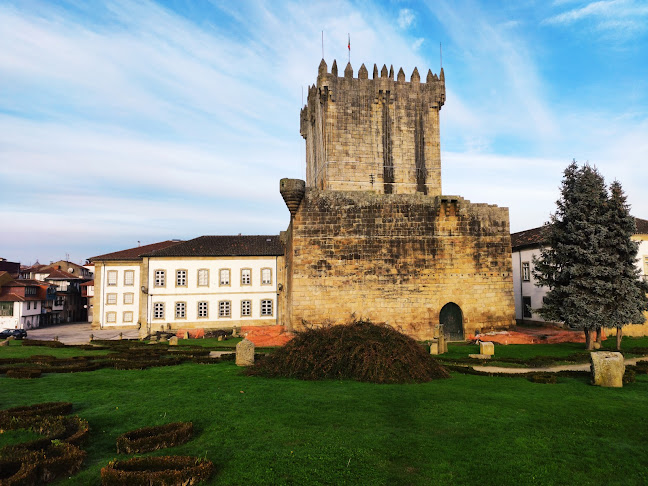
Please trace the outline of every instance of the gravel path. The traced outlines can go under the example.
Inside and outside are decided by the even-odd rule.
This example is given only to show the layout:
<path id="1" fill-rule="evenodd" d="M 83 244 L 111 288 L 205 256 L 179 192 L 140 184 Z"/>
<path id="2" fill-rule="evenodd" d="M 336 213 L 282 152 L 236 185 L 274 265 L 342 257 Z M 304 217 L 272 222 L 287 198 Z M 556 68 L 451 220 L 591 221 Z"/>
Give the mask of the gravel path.
<path id="1" fill-rule="evenodd" d="M 572 371 L 590 371 L 590 363 L 583 363 L 581 364 L 561 365 L 555 366 L 531 368 L 514 368 L 490 366 L 472 366 L 475 371 L 491 373 L 506 374 L 520 374 L 538 372 L 549 372 Z M 625 359 L 625 365 L 634 365 L 639 361 L 648 361 L 648 356 L 632 358 Z"/>

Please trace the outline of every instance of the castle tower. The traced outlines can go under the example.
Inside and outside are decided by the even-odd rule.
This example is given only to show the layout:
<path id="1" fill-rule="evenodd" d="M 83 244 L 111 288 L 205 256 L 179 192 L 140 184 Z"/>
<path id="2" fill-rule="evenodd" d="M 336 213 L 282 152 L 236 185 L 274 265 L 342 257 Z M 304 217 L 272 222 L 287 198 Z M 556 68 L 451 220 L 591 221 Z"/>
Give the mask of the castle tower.
<path id="1" fill-rule="evenodd" d="M 381 194 L 409 194 L 420 193 L 433 196 L 441 195 L 441 170 L 439 132 L 439 112 L 445 101 L 445 82 L 443 68 L 439 76 L 428 71 L 426 82 L 422 83 L 416 67 L 408 82 L 401 67 L 395 81 L 393 67 L 388 71 L 384 65 L 379 75 L 376 64 L 373 69 L 373 79 L 369 79 L 367 70 L 363 63 L 355 79 L 351 65 L 347 64 L 343 76 L 339 77 L 336 60 L 328 73 L 326 62 L 321 60 L 316 84 L 309 88 L 307 104 L 301 111 L 300 133 L 306 140 L 306 186 L 319 189 L 345 191 L 370 191 Z"/>
<path id="2" fill-rule="evenodd" d="M 290 226 L 281 236 L 285 246 L 285 278 L 279 299 L 281 306 L 280 322 L 289 329 L 297 330 L 329 323 L 344 323 L 358 317 L 386 323 L 418 339 L 432 339 L 442 326 L 449 339 L 462 340 L 485 330 L 507 328 L 515 323 L 508 209 L 486 204 L 474 204 L 460 196 L 441 195 L 439 131 L 439 112 L 445 101 L 445 83 L 443 70 L 438 77 L 429 72 L 425 83 L 421 83 L 416 68 L 408 83 L 401 68 L 395 80 L 393 69 L 374 67 L 372 80 L 363 64 L 355 79 L 350 64 L 339 78 L 335 61 L 329 74 L 325 61 L 321 62 L 316 84 L 309 88 L 307 105 L 301 110 L 300 131 L 306 142 L 307 180 L 281 179 L 280 190 L 291 215 Z"/>

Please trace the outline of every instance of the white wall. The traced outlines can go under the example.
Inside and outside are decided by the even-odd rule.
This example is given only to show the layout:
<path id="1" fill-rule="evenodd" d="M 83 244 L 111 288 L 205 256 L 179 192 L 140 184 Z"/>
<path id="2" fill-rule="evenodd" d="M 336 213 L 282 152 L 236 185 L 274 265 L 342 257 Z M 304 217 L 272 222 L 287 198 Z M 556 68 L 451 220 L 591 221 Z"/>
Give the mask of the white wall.
<path id="1" fill-rule="evenodd" d="M 185 322 L 194 326 L 203 322 L 206 327 L 226 327 L 234 325 L 245 325 L 245 322 L 262 320 L 264 324 L 272 325 L 277 323 L 277 257 L 222 257 L 205 259 L 180 258 L 174 259 L 151 258 L 149 262 L 149 279 L 147 316 L 152 329 L 170 325 L 174 328 L 182 327 Z M 273 301 L 273 316 L 261 316 L 261 302 L 265 298 Z M 209 269 L 209 286 L 198 286 L 198 269 Z M 219 317 L 219 305 L 220 301 L 229 301 L 231 306 L 230 317 Z M 176 285 L 176 270 L 187 270 L 187 286 L 183 287 Z M 166 274 L 165 287 L 155 287 L 155 270 L 164 270 Z M 208 301 L 209 314 L 207 318 L 198 318 L 198 302 Z M 272 282 L 268 285 L 261 284 L 261 272 L 262 268 L 271 268 Z M 185 319 L 175 317 L 175 302 L 186 302 Z M 164 319 L 154 319 L 153 307 L 155 303 L 164 303 Z M 244 267 L 251 270 L 251 285 L 241 285 L 241 271 Z M 230 269 L 230 284 L 225 286 L 220 285 L 220 269 Z M 241 304 L 243 300 L 251 300 L 251 316 L 241 316 Z"/>
<path id="2" fill-rule="evenodd" d="M 540 257 L 540 249 L 525 249 L 513 252 L 513 278 L 516 319 L 523 319 L 523 312 L 522 297 L 531 297 L 531 307 L 534 309 L 541 307 L 543 299 L 548 290 L 544 287 L 538 287 L 534 285 L 536 281 L 533 275 L 533 257 Z M 530 281 L 522 281 L 522 263 L 529 262 L 530 274 Z M 534 312 L 531 318 L 524 318 L 527 320 L 544 321 L 541 316 Z"/>
<path id="3" fill-rule="evenodd" d="M 93 307 L 93 313 L 97 313 L 97 317 L 102 327 L 122 327 L 127 326 L 138 327 L 139 309 L 141 281 L 140 274 L 140 266 L 136 264 L 130 265 L 108 265 L 102 266 L 101 285 L 99 299 L 99 307 Z M 124 280 L 126 271 L 134 271 L 133 285 L 125 285 Z M 117 276 L 116 285 L 108 285 L 108 276 L 111 271 L 117 272 Z M 124 304 L 124 296 L 126 293 L 132 293 L 133 297 L 132 304 Z M 132 312 L 132 322 L 125 322 L 124 317 L 124 312 Z M 116 300 L 116 304 L 108 304 L 108 294 L 115 294 Z M 115 322 L 108 322 L 108 312 L 115 314 Z"/>

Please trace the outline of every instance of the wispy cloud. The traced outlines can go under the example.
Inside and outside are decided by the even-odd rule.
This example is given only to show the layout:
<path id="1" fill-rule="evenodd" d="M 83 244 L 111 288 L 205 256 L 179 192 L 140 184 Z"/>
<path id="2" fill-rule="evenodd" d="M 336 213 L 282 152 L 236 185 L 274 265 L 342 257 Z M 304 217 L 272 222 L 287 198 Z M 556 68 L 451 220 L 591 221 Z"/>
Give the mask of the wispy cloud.
<path id="1" fill-rule="evenodd" d="M 406 8 L 399 11 L 398 20 L 397 19 L 398 24 L 401 29 L 406 29 L 412 25 L 415 19 L 415 16 L 412 10 Z"/>
<path id="2" fill-rule="evenodd" d="M 618 37 L 629 38 L 638 33 L 648 31 L 648 6 L 643 1 L 639 2 L 632 0 L 602 0 L 588 3 L 585 5 L 569 9 L 544 20 L 545 24 L 568 26 L 585 23 L 598 31 L 613 33 Z"/>

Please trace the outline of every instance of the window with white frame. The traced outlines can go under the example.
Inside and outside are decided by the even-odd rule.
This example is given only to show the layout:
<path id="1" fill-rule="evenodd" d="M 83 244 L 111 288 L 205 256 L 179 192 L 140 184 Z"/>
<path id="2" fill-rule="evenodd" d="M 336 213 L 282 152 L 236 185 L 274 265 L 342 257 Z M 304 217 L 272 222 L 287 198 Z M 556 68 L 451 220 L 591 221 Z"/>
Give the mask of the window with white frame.
<path id="1" fill-rule="evenodd" d="M 123 322 L 126 323 L 132 323 L 133 321 L 133 312 L 131 311 L 127 311 L 123 312 Z"/>
<path id="2" fill-rule="evenodd" d="M 220 275 L 219 285 L 222 286 L 229 286 L 230 284 L 230 269 L 220 269 L 219 275 Z"/>
<path id="3" fill-rule="evenodd" d="M 154 319 L 163 319 L 164 317 L 164 303 L 158 302 L 153 304 L 153 315 Z"/>
<path id="4" fill-rule="evenodd" d="M 134 302 L 134 293 L 125 293 L 123 297 L 123 303 L 126 304 L 133 304 Z"/>
<path id="5" fill-rule="evenodd" d="M 241 269 L 241 285 L 251 285 L 251 269 L 247 268 L 243 268 L 245 269 Z"/>
<path id="6" fill-rule="evenodd" d="M 134 284 L 134 270 L 125 270 L 124 273 L 124 285 L 127 286 L 133 286 Z"/>
<path id="7" fill-rule="evenodd" d="M 106 313 L 106 322 L 109 323 L 116 323 L 116 312 L 111 311 Z"/>
<path id="8" fill-rule="evenodd" d="M 273 314 L 273 300 L 269 299 L 265 299 L 261 300 L 261 315 L 264 316 L 272 316 Z"/>
<path id="9" fill-rule="evenodd" d="M 522 262 L 522 280 L 525 281 L 530 281 L 530 266 L 529 262 Z"/>
<path id="10" fill-rule="evenodd" d="M 181 287 L 186 287 L 187 285 L 187 271 L 182 269 L 180 270 L 176 270 L 176 286 Z"/>
<path id="11" fill-rule="evenodd" d="M 165 285 L 166 271 L 164 270 L 155 270 L 155 287 L 164 287 Z"/>
<path id="12" fill-rule="evenodd" d="M 241 316 L 251 316 L 251 301 L 249 300 L 242 300 L 241 303 Z"/>
<path id="13" fill-rule="evenodd" d="M 176 319 L 184 319 L 186 316 L 186 303 L 184 302 L 176 302 L 175 305 L 175 315 Z"/>
<path id="14" fill-rule="evenodd" d="M 114 270 L 111 270 L 107 272 L 107 285 L 110 286 L 116 286 L 117 284 L 118 275 L 118 271 Z"/>
<path id="15" fill-rule="evenodd" d="M 109 305 L 113 305 L 117 303 L 117 294 L 115 293 L 110 293 L 106 294 L 106 304 Z"/>
<path id="16" fill-rule="evenodd" d="M 219 304 L 219 317 L 231 317 L 231 302 L 229 301 L 220 301 Z"/>
<path id="17" fill-rule="evenodd" d="M 26 287 L 25 290 L 25 295 L 28 296 L 36 295 L 36 287 Z M 62 289 L 65 290 L 67 289 Z"/>
<path id="18" fill-rule="evenodd" d="M 272 269 L 270 268 L 265 268 L 261 269 L 261 284 L 264 285 L 271 285 L 272 283 Z"/>
<path id="19" fill-rule="evenodd" d="M 198 270 L 197 281 L 197 285 L 200 286 L 209 286 L 209 270 L 207 269 L 200 269 Z"/>
<path id="20" fill-rule="evenodd" d="M 207 318 L 208 316 L 208 302 L 206 301 L 200 301 L 202 302 L 198 302 L 198 318 Z"/>

